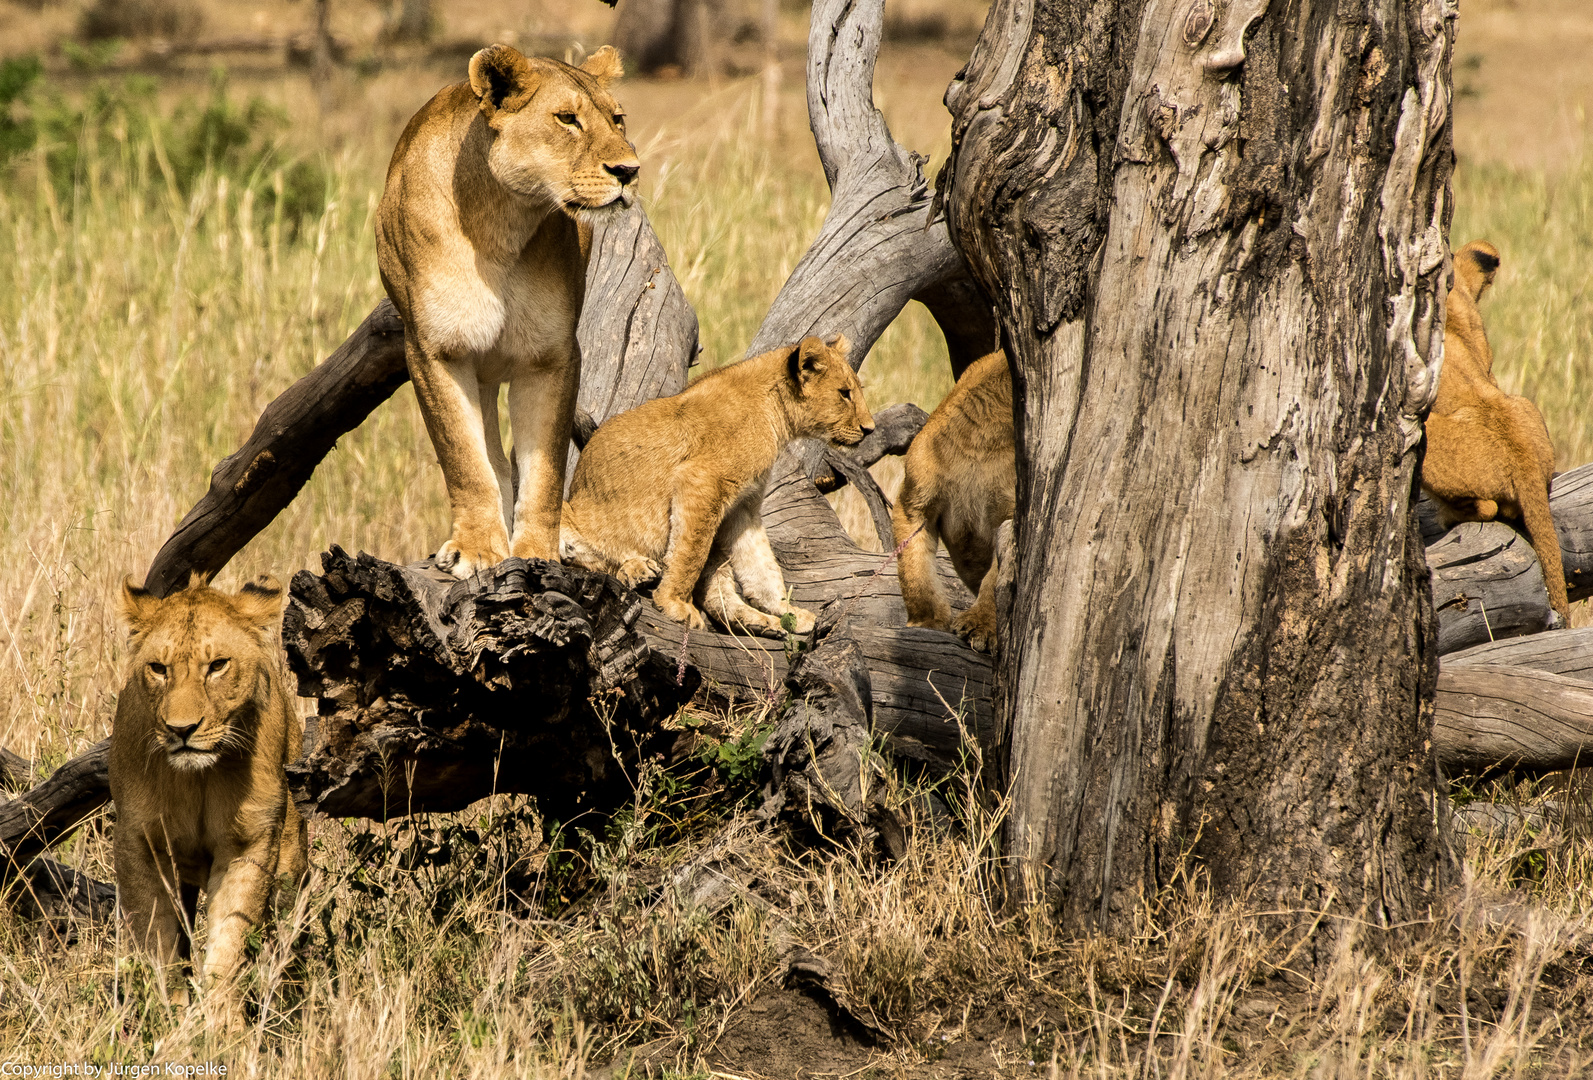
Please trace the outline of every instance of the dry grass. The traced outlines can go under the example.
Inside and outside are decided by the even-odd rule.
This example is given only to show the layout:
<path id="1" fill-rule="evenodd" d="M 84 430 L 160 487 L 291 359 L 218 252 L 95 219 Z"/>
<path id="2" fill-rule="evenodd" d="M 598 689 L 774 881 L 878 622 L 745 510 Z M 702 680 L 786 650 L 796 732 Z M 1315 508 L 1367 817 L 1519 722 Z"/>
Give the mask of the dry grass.
<path id="1" fill-rule="evenodd" d="M 641 778 L 633 811 L 595 837 L 550 850 L 525 803 L 505 798 L 463 814 L 382 828 L 316 821 L 310 884 L 262 939 L 246 985 L 249 1026 L 228 1031 L 200 1010 L 170 1013 L 115 933 L 83 929 L 72 939 L 0 914 L 0 1058 L 22 1061 L 226 1061 L 230 1075 L 568 1076 L 641 1043 L 673 1070 L 705 1076 L 724 1032 L 752 1022 L 747 1003 L 774 988 L 782 945 L 797 942 L 830 958 L 850 1006 L 895 1038 L 878 1052 L 876 1075 L 1452 1077 L 1577 1075 L 1593 1057 L 1584 935 L 1593 858 L 1586 810 L 1552 791 L 1511 794 L 1545 816 L 1517 815 L 1466 842 L 1471 889 L 1448 911 L 1394 943 L 1362 931 L 1317 980 L 1300 977 L 1264 919 L 1212 905 L 1197 884 L 1147 900 L 1140 935 L 1127 942 L 1060 939 L 1043 911 L 1007 908 L 993 838 L 1000 815 L 969 796 L 968 775 L 937 792 L 955 824 L 921 819 L 904 858 L 884 864 L 847 849 L 799 851 L 772 837 L 745 843 L 756 891 L 708 918 L 658 888 L 690 844 L 721 829 L 753 835 L 734 796 L 737 754 L 762 717 L 707 717 L 716 781 L 657 770 Z M 204 173 L 186 190 L 169 180 L 158 142 L 133 138 L 85 158 L 75 184 L 58 191 L 24 160 L 0 185 L 0 744 L 53 765 L 108 732 L 121 654 L 109 602 L 123 574 L 139 572 L 267 402 L 341 341 L 379 297 L 369 218 L 396 126 L 453 72 L 422 68 L 344 80 L 323 117 L 304 83 L 251 83 L 295 119 L 286 151 L 322 167 L 327 209 L 295 230 L 277 217 L 271 178 Z M 752 83 L 627 84 L 650 213 L 701 320 L 708 365 L 735 360 L 823 216 L 827 197 L 789 78 L 778 131 L 765 132 Z M 1583 296 L 1593 165 L 1546 174 L 1467 164 L 1456 176 L 1457 241 L 1485 234 L 1504 251 L 1505 267 L 1487 313 L 1504 381 L 1537 397 L 1566 465 L 1593 459 L 1582 403 L 1591 361 Z M 441 479 L 407 389 L 341 442 L 294 505 L 234 561 L 239 574 L 292 574 L 332 542 L 402 561 L 434 548 L 447 526 Z M 881 340 L 864 372 L 871 405 L 937 402 L 948 386 L 943 344 L 924 311 L 913 308 Z M 882 59 L 882 104 L 902 141 L 939 157 L 946 151 L 938 93 L 957 58 L 923 49 Z M 107 818 L 64 845 L 62 858 L 104 880 L 110 877 Z M 992 1039 L 977 1065 L 956 1064 L 975 1036 Z M 923 815 L 923 793 L 898 780 L 897 800 Z M 161 96 L 167 113 L 188 87 L 175 75 Z"/>

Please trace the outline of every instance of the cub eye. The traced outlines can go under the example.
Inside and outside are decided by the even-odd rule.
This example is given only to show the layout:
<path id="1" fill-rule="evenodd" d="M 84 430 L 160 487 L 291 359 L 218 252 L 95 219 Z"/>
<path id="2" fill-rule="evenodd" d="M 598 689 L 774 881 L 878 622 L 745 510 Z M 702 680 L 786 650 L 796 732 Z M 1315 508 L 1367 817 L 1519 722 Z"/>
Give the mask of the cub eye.
<path id="1" fill-rule="evenodd" d="M 224 671 L 230 662 L 228 658 L 220 658 L 211 662 L 208 666 L 208 673 L 211 675 L 216 675 Z"/>
<path id="2" fill-rule="evenodd" d="M 568 126 L 574 127 L 579 130 L 581 126 L 577 116 L 573 113 L 563 113 L 555 114 L 555 119 L 559 122 Z"/>
<path id="3" fill-rule="evenodd" d="M 167 673 L 166 665 L 159 662 L 149 662 L 148 667 L 149 671 L 157 677 L 164 678 Z"/>
<path id="4" fill-rule="evenodd" d="M 842 398 L 846 400 L 850 400 L 852 395 L 849 388 L 844 388 L 839 391 Z"/>
<path id="5" fill-rule="evenodd" d="M 614 123 L 619 129 L 623 130 L 625 126 L 625 116 L 622 114 L 615 114 L 612 119 Z"/>

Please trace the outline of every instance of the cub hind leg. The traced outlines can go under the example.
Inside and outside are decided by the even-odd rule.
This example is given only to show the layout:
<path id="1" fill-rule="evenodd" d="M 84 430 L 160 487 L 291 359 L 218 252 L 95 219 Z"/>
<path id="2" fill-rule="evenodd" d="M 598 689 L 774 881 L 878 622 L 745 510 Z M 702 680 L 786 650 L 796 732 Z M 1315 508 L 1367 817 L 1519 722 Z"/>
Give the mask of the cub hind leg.
<path id="1" fill-rule="evenodd" d="M 721 537 L 726 548 L 729 565 L 741 595 L 752 606 L 773 620 L 772 634 L 784 634 L 780 618 L 790 613 L 794 621 L 792 632 L 801 635 L 810 634 L 816 621 L 815 613 L 789 603 L 783 573 L 768 538 L 761 516 L 763 491 L 760 486 L 741 499 L 726 517 L 721 529 Z"/>
<path id="2" fill-rule="evenodd" d="M 628 588 L 635 588 L 660 580 L 662 568 L 658 562 L 644 553 L 633 550 L 611 554 L 587 538 L 582 532 L 567 504 L 562 515 L 559 539 L 559 557 L 564 563 L 612 575 Z"/>
<path id="3" fill-rule="evenodd" d="M 952 612 L 939 577 L 936 558 L 940 537 L 935 516 L 914 499 L 912 475 L 909 471 L 901 496 L 892 508 L 893 537 L 899 552 L 897 569 L 899 585 L 908 616 L 908 625 L 945 630 L 950 628 Z"/>

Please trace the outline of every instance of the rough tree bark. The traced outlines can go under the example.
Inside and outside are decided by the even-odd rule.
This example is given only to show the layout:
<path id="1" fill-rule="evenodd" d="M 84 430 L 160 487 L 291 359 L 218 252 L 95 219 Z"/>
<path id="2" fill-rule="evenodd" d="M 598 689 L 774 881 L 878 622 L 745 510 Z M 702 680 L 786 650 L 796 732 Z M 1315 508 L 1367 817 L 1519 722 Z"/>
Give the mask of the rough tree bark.
<path id="1" fill-rule="evenodd" d="M 1013 801 L 1007 836 L 1018 887 L 1031 871 L 1069 928 L 1121 927 L 1192 853 L 1219 893 L 1278 909 L 1358 915 L 1384 926 L 1424 916 L 1453 863 L 1434 822 L 1433 691 L 1437 665 L 1430 586 L 1412 505 L 1423 416 L 1435 386 L 1447 276 L 1449 61 L 1454 11 L 1440 0 L 996 0 L 968 67 L 949 89 L 954 151 L 942 180 L 953 237 L 995 302 L 1014 363 L 1020 467 L 1015 584 L 998 672 L 998 721 L 1006 726 Z"/>

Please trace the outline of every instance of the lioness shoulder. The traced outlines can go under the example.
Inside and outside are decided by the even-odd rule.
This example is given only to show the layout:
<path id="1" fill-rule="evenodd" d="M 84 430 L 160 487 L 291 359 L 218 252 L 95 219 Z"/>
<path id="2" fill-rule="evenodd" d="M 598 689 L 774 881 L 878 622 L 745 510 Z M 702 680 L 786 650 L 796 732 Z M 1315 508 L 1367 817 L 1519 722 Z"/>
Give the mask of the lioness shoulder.
<path id="1" fill-rule="evenodd" d="M 858 443 L 874 426 L 856 375 L 847 360 L 849 345 L 843 335 L 828 341 L 813 336 L 704 376 L 678 395 L 651 401 L 603 422 L 589 441 L 576 466 L 563 519 L 561 554 L 567 562 L 615 575 L 632 587 L 658 578 L 653 600 L 668 617 L 694 628 L 704 627 L 703 609 L 726 627 L 779 635 L 781 616 L 792 614 L 798 634 L 812 629 L 814 615 L 788 604 L 782 573 L 763 527 L 761 509 L 768 474 L 782 448 L 792 439 L 811 436 L 845 446 Z"/>
<path id="2" fill-rule="evenodd" d="M 640 164 L 625 134 L 623 113 L 607 87 L 623 73 L 614 49 L 600 48 L 579 67 L 544 58 L 528 58 L 506 45 L 493 45 L 472 56 L 467 81 L 444 88 L 413 117 L 396 145 L 377 213 L 377 256 L 382 282 L 405 323 L 406 361 L 449 495 L 452 532 L 437 554 L 438 565 L 464 578 L 509 556 L 555 559 L 568 446 L 580 372 L 576 327 L 583 301 L 591 219 L 629 206 Z M 498 386 L 507 383 L 518 490 L 499 434 Z"/>
<path id="3" fill-rule="evenodd" d="M 977 649 L 988 652 L 996 638 L 996 616 L 994 599 L 996 530 L 1014 513 L 1016 480 L 1011 378 L 1005 354 L 997 351 L 972 363 L 913 440 L 905 457 L 903 488 L 892 511 L 893 535 L 900 552 L 897 574 L 910 625 L 955 630 Z M 957 574 L 977 597 L 975 604 L 954 620 L 934 558 L 943 540 Z"/>
<path id="4" fill-rule="evenodd" d="M 299 882 L 307 868 L 306 828 L 288 792 L 284 765 L 300 756 L 302 732 L 278 655 L 276 638 L 284 592 L 275 580 L 264 576 L 227 595 L 196 577 L 189 587 L 163 599 L 126 582 L 119 605 L 132 649 L 127 680 L 118 699 L 110 747 L 109 781 L 117 813 L 113 851 L 121 904 L 133 938 L 165 967 L 186 959 L 199 890 L 208 894 L 209 929 L 202 970 L 207 979 L 226 975 L 238 964 L 248 931 L 259 923 L 278 878 Z"/>
<path id="5" fill-rule="evenodd" d="M 1554 450 L 1540 412 L 1527 398 L 1504 393 L 1492 375 L 1493 356 L 1477 303 L 1492 283 L 1500 263 L 1499 251 L 1485 241 L 1472 241 L 1454 255 L 1455 281 L 1446 306 L 1443 362 L 1435 401 L 1425 426 L 1427 445 L 1422 470 L 1422 486 L 1438 505 L 1443 524 L 1511 518 L 1521 521 L 1540 563 L 1551 605 L 1562 621 L 1569 621 L 1569 605 L 1560 547 L 1549 506 L 1549 490 L 1554 471 Z"/>

